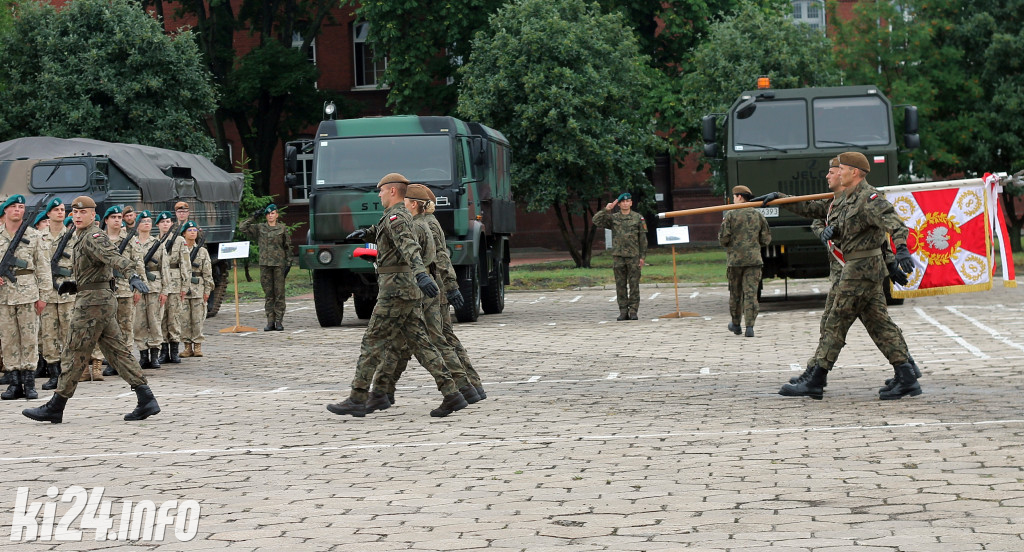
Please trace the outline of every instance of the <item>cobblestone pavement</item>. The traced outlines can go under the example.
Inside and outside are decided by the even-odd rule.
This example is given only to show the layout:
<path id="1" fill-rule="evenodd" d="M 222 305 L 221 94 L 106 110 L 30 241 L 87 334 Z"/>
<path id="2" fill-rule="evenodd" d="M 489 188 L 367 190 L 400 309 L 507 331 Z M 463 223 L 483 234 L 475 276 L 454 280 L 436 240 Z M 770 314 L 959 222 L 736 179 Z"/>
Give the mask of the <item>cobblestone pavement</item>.
<path id="1" fill-rule="evenodd" d="M 21 408 L 46 400 L 0 402 L 3 437 L 0 492 L 0 548 L 23 550 L 353 550 L 624 551 L 643 550 L 928 551 L 1024 551 L 1024 367 L 1024 305 L 1020 288 L 912 300 L 891 309 L 924 373 L 922 397 L 880 402 L 876 390 L 892 372 L 858 323 L 821 400 L 779 397 L 777 387 L 801 369 L 815 346 L 826 281 L 790 281 L 788 302 L 781 282 L 768 284 L 754 339 L 728 333 L 727 292 L 723 286 L 679 288 L 680 309 L 701 316 L 659 320 L 676 309 L 673 288 L 644 286 L 639 322 L 617 322 L 612 289 L 509 293 L 504 313 L 455 327 L 483 377 L 489 398 L 441 420 L 427 415 L 441 400 L 427 373 L 414 363 L 399 387 L 396 406 L 361 419 L 335 416 L 323 407 L 346 397 L 365 321 L 347 318 L 340 328 L 320 329 L 310 300 L 291 301 L 283 333 L 217 334 L 234 323 L 232 303 L 206 324 L 205 357 L 147 373 L 164 411 L 144 422 L 123 422 L 135 399 L 121 380 L 81 384 L 60 425 L 32 423 L 20 415 Z M 96 541 L 86 521 L 56 495 L 73 486 L 104 488 L 103 500 L 112 502 L 113 533 L 127 501 L 197 501 L 202 507 L 194 539 L 180 543 L 170 525 L 162 538 Z M 11 542 L 18 487 L 28 487 L 27 501 L 45 502 L 85 533 L 81 542 Z M 263 328 L 261 303 L 241 304 L 242 324 Z"/>

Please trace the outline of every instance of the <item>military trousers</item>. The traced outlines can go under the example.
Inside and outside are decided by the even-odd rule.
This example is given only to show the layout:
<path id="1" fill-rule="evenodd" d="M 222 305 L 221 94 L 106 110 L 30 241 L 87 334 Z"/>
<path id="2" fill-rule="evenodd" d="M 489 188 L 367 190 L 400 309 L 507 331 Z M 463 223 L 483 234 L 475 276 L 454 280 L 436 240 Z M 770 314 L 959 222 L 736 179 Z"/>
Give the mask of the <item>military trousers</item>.
<path id="1" fill-rule="evenodd" d="M 285 291 L 285 266 L 268 266 L 260 265 L 260 281 L 265 297 L 265 311 L 268 321 L 282 321 L 286 306 Z"/>
<path id="2" fill-rule="evenodd" d="M 431 344 L 423 317 L 422 308 L 418 299 L 410 300 L 394 298 L 378 298 L 362 340 L 355 375 L 352 381 L 352 399 L 361 401 L 367 398 L 374 374 L 383 361 L 386 351 L 393 346 L 404 347 L 407 343 L 412 353 L 433 377 L 438 389 L 446 396 L 457 392 L 458 389 L 438 350 Z"/>
<path id="3" fill-rule="evenodd" d="M 639 283 L 641 275 L 640 257 L 629 257 L 613 256 L 613 269 L 616 285 L 616 298 L 620 310 L 626 310 L 633 315 L 637 312 L 639 304 Z"/>
<path id="4" fill-rule="evenodd" d="M 36 312 L 34 302 L 14 305 L 0 305 L 0 348 L 4 361 L 4 371 L 23 370 L 35 370 L 37 365 L 39 353 L 39 317 Z"/>
<path id="5" fill-rule="evenodd" d="M 746 326 L 753 327 L 759 312 L 759 306 L 757 296 L 757 292 L 760 285 L 762 266 L 728 266 L 727 271 L 727 277 L 729 292 L 729 309 L 732 323 L 739 325 L 744 321 Z"/>
<path id="6" fill-rule="evenodd" d="M 160 293 L 146 293 L 135 306 L 134 339 L 136 348 L 141 351 L 146 349 L 159 347 L 163 339 L 162 320 L 164 308 L 159 299 Z"/>
<path id="7" fill-rule="evenodd" d="M 473 366 L 466 350 L 454 332 L 453 325 L 451 319 L 451 310 L 446 299 L 442 299 L 441 309 L 442 325 L 442 330 L 446 340 L 454 349 L 465 371 L 469 382 L 475 387 L 481 387 L 482 383 L 480 378 Z"/>
<path id="8" fill-rule="evenodd" d="M 901 331 L 889 316 L 885 302 L 884 294 L 879 282 L 865 279 L 842 279 L 836 287 L 835 301 L 825 323 L 825 331 L 820 335 L 817 356 L 820 366 L 829 369 L 834 365 L 842 348 L 846 345 L 845 339 L 854 320 L 860 318 L 871 338 L 892 365 L 902 364 L 909 359 L 908 347 Z"/>
<path id="9" fill-rule="evenodd" d="M 162 320 L 162 327 L 164 334 L 164 342 L 181 342 L 183 330 L 182 325 L 182 319 L 184 308 L 184 301 L 181 297 L 179 292 L 171 292 L 167 294 L 167 300 L 164 306 L 164 312 Z"/>
<path id="10" fill-rule="evenodd" d="M 126 346 L 130 348 L 133 344 L 134 336 L 135 303 L 133 297 L 117 297 L 117 311 L 116 315 L 121 334 Z"/>
<path id="11" fill-rule="evenodd" d="M 76 305 L 71 316 L 68 341 L 62 354 L 63 369 L 59 377 L 56 392 L 64 398 L 72 398 L 77 388 L 79 379 L 83 371 L 88 368 L 93 349 L 97 346 L 121 378 L 133 387 L 148 383 L 127 345 L 126 341 L 120 332 L 120 327 L 116 319 L 117 303 L 111 291 L 95 290 L 86 293 L 94 294 L 105 293 L 109 294 L 109 302 L 99 305 Z"/>
<path id="12" fill-rule="evenodd" d="M 201 297 L 195 298 L 187 296 L 183 303 L 184 309 L 181 319 L 182 323 L 182 340 L 187 343 L 201 343 L 205 341 L 205 337 L 203 333 L 203 324 L 206 318 L 206 301 Z"/>
<path id="13" fill-rule="evenodd" d="M 425 326 L 430 343 L 439 351 L 448 370 L 457 387 L 461 389 L 470 384 L 460 359 L 455 350 L 447 341 L 444 336 L 441 312 L 441 302 L 439 297 L 430 298 L 424 297 L 421 304 Z M 412 354 L 408 341 L 403 345 L 396 345 L 388 348 L 381 363 L 375 372 L 373 382 L 373 389 L 393 393 L 395 389 L 395 385 L 407 367 Z M 449 306 L 445 303 L 445 309 Z"/>
<path id="14" fill-rule="evenodd" d="M 66 342 L 71 313 L 73 309 L 73 302 L 66 302 L 62 303 L 48 303 L 40 316 L 40 333 L 39 342 L 41 354 L 47 363 L 55 363 L 59 361 L 62 349 Z"/>

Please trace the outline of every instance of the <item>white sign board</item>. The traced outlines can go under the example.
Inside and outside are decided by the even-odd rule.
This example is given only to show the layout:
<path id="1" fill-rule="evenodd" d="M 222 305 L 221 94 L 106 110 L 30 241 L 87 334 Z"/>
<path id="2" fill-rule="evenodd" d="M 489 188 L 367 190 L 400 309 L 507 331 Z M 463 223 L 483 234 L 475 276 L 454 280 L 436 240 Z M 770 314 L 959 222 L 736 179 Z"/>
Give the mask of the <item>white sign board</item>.
<path id="1" fill-rule="evenodd" d="M 218 258 L 221 259 L 238 259 L 247 258 L 249 255 L 249 251 L 250 241 L 245 241 L 241 242 L 219 243 Z"/>
<path id="2" fill-rule="evenodd" d="M 685 243 L 689 243 L 688 226 L 674 226 L 670 227 L 660 227 L 656 229 L 657 235 L 657 243 L 660 245 L 673 245 Z"/>

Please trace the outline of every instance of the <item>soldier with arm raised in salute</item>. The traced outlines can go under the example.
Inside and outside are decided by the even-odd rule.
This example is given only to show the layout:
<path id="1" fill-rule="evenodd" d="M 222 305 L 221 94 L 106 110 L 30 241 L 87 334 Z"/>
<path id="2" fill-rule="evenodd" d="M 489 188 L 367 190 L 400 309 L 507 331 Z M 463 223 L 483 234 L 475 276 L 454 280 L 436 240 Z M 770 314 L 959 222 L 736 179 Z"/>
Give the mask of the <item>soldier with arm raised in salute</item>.
<path id="1" fill-rule="evenodd" d="M 616 284 L 616 296 L 620 314 L 617 320 L 636 320 L 639 302 L 639 282 L 647 251 L 647 225 L 642 215 L 631 210 L 633 203 L 629 193 L 622 193 L 615 202 L 607 203 L 604 209 L 594 216 L 593 223 L 597 227 L 611 229 L 613 246 L 612 253 L 614 261 L 613 268 Z M 621 209 L 616 214 L 611 211 L 617 206 Z"/>

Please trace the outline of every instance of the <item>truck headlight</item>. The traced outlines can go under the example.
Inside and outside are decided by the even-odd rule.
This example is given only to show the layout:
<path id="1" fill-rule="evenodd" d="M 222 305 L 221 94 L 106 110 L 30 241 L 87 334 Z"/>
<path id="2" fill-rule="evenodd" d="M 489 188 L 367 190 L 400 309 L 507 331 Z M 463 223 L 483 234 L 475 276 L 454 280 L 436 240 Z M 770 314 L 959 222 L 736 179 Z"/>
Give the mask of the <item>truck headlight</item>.
<path id="1" fill-rule="evenodd" d="M 320 263 L 324 265 L 329 265 L 333 260 L 333 255 L 330 250 L 322 250 L 318 253 L 317 257 Z"/>

